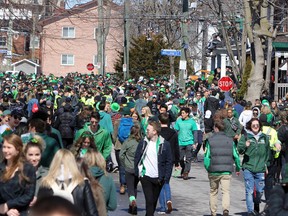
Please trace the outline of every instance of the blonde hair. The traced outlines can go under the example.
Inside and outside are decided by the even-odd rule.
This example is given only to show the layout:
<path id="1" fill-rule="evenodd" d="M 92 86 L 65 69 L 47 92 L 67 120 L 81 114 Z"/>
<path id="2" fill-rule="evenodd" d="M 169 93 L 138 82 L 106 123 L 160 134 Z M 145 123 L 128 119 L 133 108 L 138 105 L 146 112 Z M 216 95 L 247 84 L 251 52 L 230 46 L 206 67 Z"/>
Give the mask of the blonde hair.
<path id="1" fill-rule="evenodd" d="M 79 170 L 75 159 L 74 156 L 69 150 L 65 149 L 60 149 L 55 154 L 50 166 L 47 176 L 43 178 L 42 183 L 41 181 L 41 186 L 48 187 L 48 188 L 55 182 L 57 177 L 61 174 L 61 165 L 63 165 L 64 169 L 64 176 L 65 182 L 67 185 L 71 183 L 76 184 L 83 184 L 84 182 L 84 178 L 81 174 Z M 69 174 L 71 174 L 72 178 L 71 177 L 71 182 L 69 182 Z"/>
<path id="2" fill-rule="evenodd" d="M 147 106 L 143 106 L 145 107 L 142 107 L 141 111 L 143 108 L 146 112 L 145 113 L 145 117 L 149 117 L 153 116 L 149 107 Z"/>
<path id="3" fill-rule="evenodd" d="M 267 114 L 271 113 L 271 111 L 270 107 L 266 106 L 263 106 L 261 110 L 261 111 L 263 114 Z"/>
<path id="4" fill-rule="evenodd" d="M 88 149 L 88 150 L 84 156 L 84 161 L 89 167 L 96 166 L 100 168 L 104 171 L 105 175 L 107 174 L 106 171 L 106 162 L 104 158 L 100 152 L 90 149 Z"/>

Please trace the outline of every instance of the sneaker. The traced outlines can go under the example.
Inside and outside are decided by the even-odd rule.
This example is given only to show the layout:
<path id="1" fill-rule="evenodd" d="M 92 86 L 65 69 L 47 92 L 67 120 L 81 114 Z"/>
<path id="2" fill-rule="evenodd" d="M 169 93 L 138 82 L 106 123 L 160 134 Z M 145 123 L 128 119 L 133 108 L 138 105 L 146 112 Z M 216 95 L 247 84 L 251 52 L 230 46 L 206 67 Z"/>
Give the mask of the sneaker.
<path id="1" fill-rule="evenodd" d="M 157 213 L 160 215 L 165 215 L 167 213 L 164 211 L 158 211 Z"/>
<path id="2" fill-rule="evenodd" d="M 172 201 L 168 200 L 170 201 L 167 201 L 167 213 L 171 213 L 173 209 L 172 206 Z"/>
<path id="3" fill-rule="evenodd" d="M 126 190 L 124 185 L 121 185 L 120 188 L 119 192 L 121 193 L 119 194 L 123 194 L 121 195 L 125 194 Z"/>
<path id="4" fill-rule="evenodd" d="M 183 175 L 183 180 L 188 180 L 188 172 L 184 172 Z"/>
<path id="5" fill-rule="evenodd" d="M 118 170 L 118 166 L 117 166 L 112 169 L 112 173 L 117 173 L 119 169 Z"/>
<path id="6" fill-rule="evenodd" d="M 229 216 L 229 211 L 228 210 L 224 210 L 223 212 L 223 216 Z"/>

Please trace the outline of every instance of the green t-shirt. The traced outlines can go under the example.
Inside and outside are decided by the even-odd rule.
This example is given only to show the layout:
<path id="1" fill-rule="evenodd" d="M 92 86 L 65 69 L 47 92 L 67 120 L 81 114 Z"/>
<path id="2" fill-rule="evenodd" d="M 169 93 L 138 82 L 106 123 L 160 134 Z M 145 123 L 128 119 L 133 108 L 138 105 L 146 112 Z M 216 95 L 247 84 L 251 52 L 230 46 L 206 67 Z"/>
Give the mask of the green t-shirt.
<path id="1" fill-rule="evenodd" d="M 175 124 L 174 129 L 178 131 L 178 138 L 179 146 L 186 146 L 192 144 L 194 144 L 194 138 L 193 131 L 195 131 L 197 130 L 197 126 L 195 121 L 194 120 L 190 118 L 185 120 L 183 120 L 180 118 L 178 118 Z"/>

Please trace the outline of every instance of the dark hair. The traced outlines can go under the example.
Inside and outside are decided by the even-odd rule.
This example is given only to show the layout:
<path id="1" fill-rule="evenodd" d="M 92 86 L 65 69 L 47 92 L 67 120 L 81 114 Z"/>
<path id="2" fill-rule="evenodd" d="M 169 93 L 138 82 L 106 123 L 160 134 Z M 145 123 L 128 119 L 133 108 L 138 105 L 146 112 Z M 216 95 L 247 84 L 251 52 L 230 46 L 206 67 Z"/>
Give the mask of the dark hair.
<path id="1" fill-rule="evenodd" d="M 89 148 L 94 149 L 96 151 L 97 151 L 97 147 L 95 143 L 94 138 L 91 132 L 87 131 L 84 131 L 76 141 L 71 147 L 70 151 L 72 152 L 75 157 L 75 158 L 79 157 L 81 148 L 82 148 L 82 145 L 86 138 L 88 138 L 90 142 L 90 144 Z"/>
<path id="2" fill-rule="evenodd" d="M 34 206 L 29 209 L 29 216 L 49 216 L 53 214 L 54 213 L 58 213 L 69 216 L 81 216 L 81 213 L 77 207 L 67 200 L 61 197 L 57 196 L 46 196 L 48 197 L 44 197 L 37 200 Z"/>
<path id="3" fill-rule="evenodd" d="M 135 124 L 135 125 L 131 127 L 130 136 L 130 137 L 135 139 L 136 141 L 140 141 L 141 139 L 141 127 L 140 129 L 139 125 Z"/>
<path id="4" fill-rule="evenodd" d="M 90 116 L 90 120 L 92 118 L 98 119 L 96 120 L 100 120 L 100 116 L 99 112 L 92 112 Z"/>
<path id="5" fill-rule="evenodd" d="M 155 131 L 156 129 L 158 136 L 160 134 L 161 130 L 161 125 L 159 121 L 151 120 L 149 120 L 148 125 L 151 125 L 154 129 Z"/>
<path id="6" fill-rule="evenodd" d="M 216 96 L 217 92 L 216 90 L 212 90 L 211 94 L 213 95 L 211 96 Z"/>
<path id="7" fill-rule="evenodd" d="M 216 120 L 214 123 L 214 127 L 218 128 L 219 131 L 224 131 L 225 127 L 224 122 L 220 120 Z"/>
<path id="8" fill-rule="evenodd" d="M 161 108 L 165 108 L 167 112 L 168 109 L 168 106 L 165 104 L 161 104 L 159 108 L 160 111 Z"/>
<path id="9" fill-rule="evenodd" d="M 35 127 L 36 132 L 43 133 L 45 132 L 46 126 L 46 122 L 41 119 L 37 118 L 33 119 L 32 118 L 29 122 L 29 126 L 31 127 Z"/>
<path id="10" fill-rule="evenodd" d="M 262 130 L 262 124 L 258 118 L 253 118 L 248 122 L 246 124 L 246 129 L 251 130 L 252 130 L 252 122 L 254 121 L 258 121 L 259 125 L 259 131 Z"/>
<path id="11" fill-rule="evenodd" d="M 190 113 L 190 109 L 187 107 L 182 107 L 180 111 L 180 115 L 182 111 L 183 111 L 189 114 Z"/>
<path id="12" fill-rule="evenodd" d="M 99 105 L 99 110 L 101 110 L 101 111 L 105 109 L 106 103 L 103 101 L 101 101 Z"/>
<path id="13" fill-rule="evenodd" d="M 158 118 L 161 124 L 165 124 L 168 125 L 169 123 L 169 114 L 167 113 L 161 113 Z"/>

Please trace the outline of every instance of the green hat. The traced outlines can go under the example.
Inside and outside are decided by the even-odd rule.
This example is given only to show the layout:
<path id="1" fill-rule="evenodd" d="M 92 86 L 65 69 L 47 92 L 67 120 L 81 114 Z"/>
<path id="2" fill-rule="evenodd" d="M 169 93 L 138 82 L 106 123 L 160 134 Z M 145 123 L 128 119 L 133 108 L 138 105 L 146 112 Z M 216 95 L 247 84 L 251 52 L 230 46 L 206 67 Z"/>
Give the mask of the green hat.
<path id="1" fill-rule="evenodd" d="M 119 112 L 120 109 L 120 105 L 117 103 L 115 102 L 111 104 L 110 107 L 113 112 Z"/>
<path id="2" fill-rule="evenodd" d="M 135 103 L 133 102 L 128 102 L 127 104 L 127 108 L 128 107 L 131 109 L 135 107 Z"/>
<path id="3" fill-rule="evenodd" d="M 132 82 L 134 80 L 130 79 L 129 78 L 128 82 Z"/>
<path id="4" fill-rule="evenodd" d="M 265 106 L 270 106 L 270 105 L 268 101 L 269 100 L 264 99 L 263 101 L 262 99 L 262 104 Z"/>
<path id="5" fill-rule="evenodd" d="M 183 98 L 182 97 L 179 101 L 180 106 L 181 105 L 185 105 L 186 103 L 185 99 Z"/>
<path id="6" fill-rule="evenodd" d="M 1 116 L 4 116 L 11 115 L 11 111 L 9 110 L 5 110 L 2 114 Z"/>
<path id="7" fill-rule="evenodd" d="M 154 81 L 154 78 L 152 77 L 149 78 L 151 79 L 149 80 Z"/>

